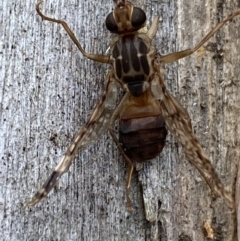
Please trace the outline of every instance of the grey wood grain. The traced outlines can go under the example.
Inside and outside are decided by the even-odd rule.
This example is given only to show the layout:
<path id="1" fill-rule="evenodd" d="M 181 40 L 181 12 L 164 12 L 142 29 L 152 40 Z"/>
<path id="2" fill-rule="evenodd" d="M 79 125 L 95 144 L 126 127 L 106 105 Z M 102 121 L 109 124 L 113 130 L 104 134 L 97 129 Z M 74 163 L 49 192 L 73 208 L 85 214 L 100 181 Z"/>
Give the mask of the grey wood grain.
<path id="1" fill-rule="evenodd" d="M 105 240 L 128 241 L 158 240 L 171 241 L 199 241 L 208 240 L 203 224 L 207 222 L 214 230 L 214 240 L 229 241 L 236 240 L 236 230 L 235 215 L 231 213 L 223 199 L 214 200 L 208 187 L 195 168 L 190 165 L 185 158 L 178 143 L 169 135 L 164 151 L 154 160 L 138 165 L 132 181 L 131 195 L 135 211 L 130 214 L 126 212 L 125 197 L 126 166 L 108 134 L 100 138 L 98 142 L 79 154 L 69 172 L 62 177 L 58 188 L 51 192 L 45 201 L 30 209 L 24 207 L 25 203 L 42 184 L 57 164 L 73 137 L 88 118 L 102 91 L 104 79 L 108 71 L 108 66 L 85 59 L 70 40 L 61 26 L 41 20 L 35 10 L 35 2 L 27 0 L 17 1 L 0 1 L 0 102 L 1 123 L 0 128 L 0 200 L 1 240 Z M 189 111 L 194 129 L 224 184 L 234 191 L 236 174 L 240 155 L 239 146 L 239 88 L 240 16 L 224 26 L 199 52 L 178 62 L 166 65 L 164 77 L 168 88 Z M 170 0 L 160 1 L 142 0 L 133 2 L 146 11 L 149 21 L 156 15 L 161 15 L 159 30 L 154 42 L 161 55 L 195 46 L 217 23 L 240 7 L 238 1 Z M 65 20 L 69 25 L 87 51 L 95 53 L 104 53 L 107 49 L 111 36 L 104 27 L 105 16 L 113 9 L 113 1 L 75 1 L 50 0 L 44 2 L 41 8 L 47 15 Z"/>

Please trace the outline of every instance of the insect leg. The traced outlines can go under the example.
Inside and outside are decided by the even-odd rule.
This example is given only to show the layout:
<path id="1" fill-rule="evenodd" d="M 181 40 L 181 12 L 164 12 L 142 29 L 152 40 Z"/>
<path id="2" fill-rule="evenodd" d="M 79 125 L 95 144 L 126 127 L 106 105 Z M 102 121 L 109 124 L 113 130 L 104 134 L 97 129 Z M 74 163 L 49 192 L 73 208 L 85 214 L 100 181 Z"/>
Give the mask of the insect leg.
<path id="1" fill-rule="evenodd" d="M 132 212 L 133 210 L 132 203 L 130 197 L 130 191 L 132 175 L 134 169 L 134 165 L 130 158 L 126 155 L 117 137 L 116 136 L 112 127 L 109 127 L 109 131 L 112 137 L 120 152 L 124 158 L 127 163 L 129 167 L 128 172 L 126 184 L 126 192 L 127 204 L 127 208 L 128 212 Z"/>
<path id="2" fill-rule="evenodd" d="M 67 172 L 75 157 L 78 152 L 85 147 L 97 140 L 102 133 L 106 130 L 110 122 L 111 116 L 114 111 L 117 101 L 118 87 L 115 81 L 111 77 L 111 72 L 108 77 L 104 92 L 98 104 L 95 108 L 92 115 L 88 121 L 85 125 L 75 137 L 69 146 L 66 152 L 57 166 L 45 183 L 44 183 L 42 187 L 32 198 L 27 204 L 29 206 L 33 206 L 47 196 L 47 195 L 57 183 L 60 177 L 66 172 Z"/>
<path id="3" fill-rule="evenodd" d="M 118 106 L 115 110 L 110 121 L 108 129 L 114 141 L 120 152 L 129 166 L 127 179 L 126 184 L 126 192 L 127 204 L 127 208 L 128 212 L 132 212 L 133 211 L 132 204 L 129 193 L 130 191 L 132 174 L 134 169 L 134 165 L 130 158 L 126 155 L 123 149 L 121 144 L 118 139 L 114 131 L 114 125 L 116 120 L 118 119 L 121 112 L 124 107 L 124 105 L 129 94 L 127 92 L 125 95 Z"/>
<path id="4" fill-rule="evenodd" d="M 43 1 L 39 1 L 36 5 L 36 10 L 39 15 L 40 15 L 43 20 L 47 20 L 48 21 L 57 23 L 62 25 L 71 39 L 73 41 L 84 56 L 92 60 L 103 63 L 108 63 L 109 61 L 109 57 L 104 55 L 91 54 L 86 52 L 82 47 L 81 45 L 65 21 L 52 18 L 46 16 L 41 12 L 39 7 L 42 2 Z"/>
<path id="5" fill-rule="evenodd" d="M 159 17 L 157 16 L 155 16 L 153 20 L 152 24 L 146 35 L 151 39 L 152 39 L 154 38 L 156 34 L 158 29 L 158 25 Z"/>
<path id="6" fill-rule="evenodd" d="M 216 25 L 202 40 L 200 43 L 193 48 L 173 53 L 163 56 L 160 57 L 161 64 L 162 63 L 168 63 L 179 60 L 180 59 L 186 57 L 190 55 L 196 51 L 207 41 L 226 23 L 231 20 L 236 16 L 240 14 L 240 10 L 230 15 L 224 20 Z"/>

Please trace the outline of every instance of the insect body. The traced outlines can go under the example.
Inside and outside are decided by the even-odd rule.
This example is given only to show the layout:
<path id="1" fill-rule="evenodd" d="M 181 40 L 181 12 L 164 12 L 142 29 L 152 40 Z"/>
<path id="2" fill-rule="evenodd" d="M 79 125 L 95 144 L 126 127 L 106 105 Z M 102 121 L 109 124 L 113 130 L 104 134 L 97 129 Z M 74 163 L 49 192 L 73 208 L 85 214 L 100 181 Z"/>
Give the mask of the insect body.
<path id="1" fill-rule="evenodd" d="M 126 154 L 132 161 L 143 161 L 151 159 L 160 153 L 164 145 L 167 132 L 165 127 L 165 123 L 160 111 L 159 103 L 148 90 L 150 86 L 151 79 L 154 73 L 152 60 L 154 59 L 156 52 L 149 42 L 149 38 L 144 34 L 140 34 L 136 32 L 132 33 L 132 32 L 116 38 L 113 43 L 112 54 L 113 64 L 115 71 L 115 77 L 125 88 L 129 95 L 120 112 L 120 136 L 119 134 L 120 141 L 123 145 Z M 142 12 L 142 15 L 144 23 L 146 18 L 141 9 L 135 8 Z M 108 28 L 108 18 L 106 23 Z M 141 22 L 137 25 L 140 26 Z"/>
<path id="2" fill-rule="evenodd" d="M 67 32 L 70 37 L 84 56 L 95 61 L 110 64 L 111 69 L 107 76 L 104 92 L 91 117 L 86 124 L 74 138 L 58 165 L 48 179 L 28 203 L 29 206 L 33 206 L 45 197 L 56 184 L 58 180 L 69 168 L 78 152 L 98 138 L 104 131 L 108 129 L 119 150 L 129 165 L 129 171 L 126 185 L 128 210 L 131 211 L 132 207 L 129 195 L 129 191 L 132 173 L 134 169 L 134 162 L 145 161 L 153 158 L 161 152 L 164 146 L 167 133 L 166 127 L 181 145 L 190 163 L 195 166 L 206 181 L 214 194 L 218 196 L 223 196 L 231 207 L 233 207 L 233 198 L 224 188 L 208 158 L 194 134 L 192 130 L 191 122 L 187 112 L 167 90 L 161 76 L 160 69 L 161 64 L 171 62 L 190 55 L 203 45 L 213 34 L 227 22 L 239 14 L 239 10 L 221 22 L 194 48 L 162 56 L 158 54 L 151 42 L 157 31 L 158 25 L 158 17 L 155 17 L 151 26 L 146 35 L 137 31 L 144 26 L 146 20 L 146 16 L 143 10 L 134 6 L 129 2 L 123 0 L 116 3 L 115 10 L 106 17 L 106 26 L 109 31 L 118 35 L 110 42 L 110 51 L 108 55 L 98 55 L 85 52 L 73 33 L 64 21 L 50 18 L 42 14 L 39 8 L 40 3 L 37 4 L 36 9 L 42 19 L 61 24 Z M 117 103 L 117 96 L 120 88 L 124 89 L 125 93 L 120 103 Z M 119 119 L 119 140 L 114 131 L 114 124 Z"/>

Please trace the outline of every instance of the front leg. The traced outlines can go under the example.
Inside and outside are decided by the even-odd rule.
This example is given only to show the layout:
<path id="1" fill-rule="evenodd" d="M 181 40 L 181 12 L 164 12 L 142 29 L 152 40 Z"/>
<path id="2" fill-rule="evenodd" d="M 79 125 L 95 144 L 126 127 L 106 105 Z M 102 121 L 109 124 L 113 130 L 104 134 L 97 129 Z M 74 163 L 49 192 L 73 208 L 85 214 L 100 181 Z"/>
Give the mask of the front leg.
<path id="1" fill-rule="evenodd" d="M 39 1 L 36 5 L 36 10 L 39 15 L 40 15 L 43 20 L 47 20 L 48 21 L 57 23 L 62 25 L 71 39 L 76 45 L 83 55 L 89 59 L 99 62 L 104 63 L 109 63 L 109 56 L 93 54 L 88 53 L 84 50 L 79 42 L 72 31 L 71 30 L 67 24 L 67 23 L 62 20 L 60 20 L 52 18 L 46 16 L 41 12 L 39 7 L 42 2 L 43 1 Z"/>
<path id="2" fill-rule="evenodd" d="M 85 125 L 75 137 L 69 146 L 67 150 L 61 160 L 47 180 L 40 189 L 32 198 L 27 204 L 29 206 L 33 206 L 47 196 L 48 194 L 53 188 L 57 183 L 60 177 L 66 172 L 67 172 L 73 161 L 78 152 L 98 139 L 101 135 L 107 128 L 116 105 L 118 91 L 118 87 L 115 81 L 111 76 L 112 76 L 111 72 L 108 76 L 108 80 L 105 89 L 104 93 L 101 98 L 99 103 L 95 108 L 92 115 L 88 121 Z"/>
<path id="3" fill-rule="evenodd" d="M 162 63 L 168 63 L 179 60 L 180 59 L 186 57 L 190 55 L 196 51 L 213 36 L 223 25 L 231 20 L 235 17 L 240 14 L 240 10 L 238 10 L 238 11 L 232 14 L 226 18 L 226 19 L 219 23 L 204 37 L 200 43 L 193 48 L 188 49 L 181 51 L 173 53 L 163 56 L 160 57 L 159 60 Z"/>

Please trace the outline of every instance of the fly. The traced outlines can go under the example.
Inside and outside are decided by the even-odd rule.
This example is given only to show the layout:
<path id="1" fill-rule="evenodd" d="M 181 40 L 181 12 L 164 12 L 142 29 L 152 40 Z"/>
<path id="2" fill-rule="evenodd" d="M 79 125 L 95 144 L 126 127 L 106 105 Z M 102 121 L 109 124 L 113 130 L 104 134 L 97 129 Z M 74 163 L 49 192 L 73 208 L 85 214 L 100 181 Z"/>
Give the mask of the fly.
<path id="1" fill-rule="evenodd" d="M 45 16 L 40 10 L 40 1 L 36 6 L 36 10 L 43 20 L 61 24 L 71 39 L 86 58 L 102 63 L 110 64 L 110 70 L 107 76 L 103 93 L 90 118 L 73 140 L 57 166 L 38 192 L 32 198 L 26 205 L 33 206 L 47 196 L 63 174 L 67 172 L 77 154 L 83 149 L 98 139 L 104 131 L 109 131 L 120 152 L 128 164 L 128 172 L 126 184 L 127 210 L 132 212 L 132 206 L 129 193 L 135 162 L 141 162 L 149 160 L 159 155 L 164 146 L 168 129 L 182 147 L 189 162 L 198 170 L 209 186 L 215 196 L 222 196 L 227 202 L 230 207 L 234 207 L 233 197 L 224 187 L 205 152 L 193 132 L 190 118 L 188 113 L 174 97 L 167 91 L 160 69 L 162 64 L 173 62 L 190 55 L 196 51 L 226 23 L 240 14 L 240 10 L 229 16 L 209 32 L 198 45 L 192 48 L 162 56 L 157 51 L 152 44 L 152 40 L 155 36 L 158 28 L 159 17 L 154 17 L 152 24 L 147 33 L 140 33 L 140 29 L 145 26 L 146 18 L 145 12 L 128 1 L 123 0 L 115 1 L 115 9 L 106 17 L 106 26 L 108 30 L 116 35 L 109 45 L 109 51 L 107 55 L 90 54 L 85 51 L 66 22 Z M 119 139 L 114 131 L 115 121 L 119 121 Z M 118 104 L 117 97 L 120 89 L 124 90 L 125 94 Z"/>

